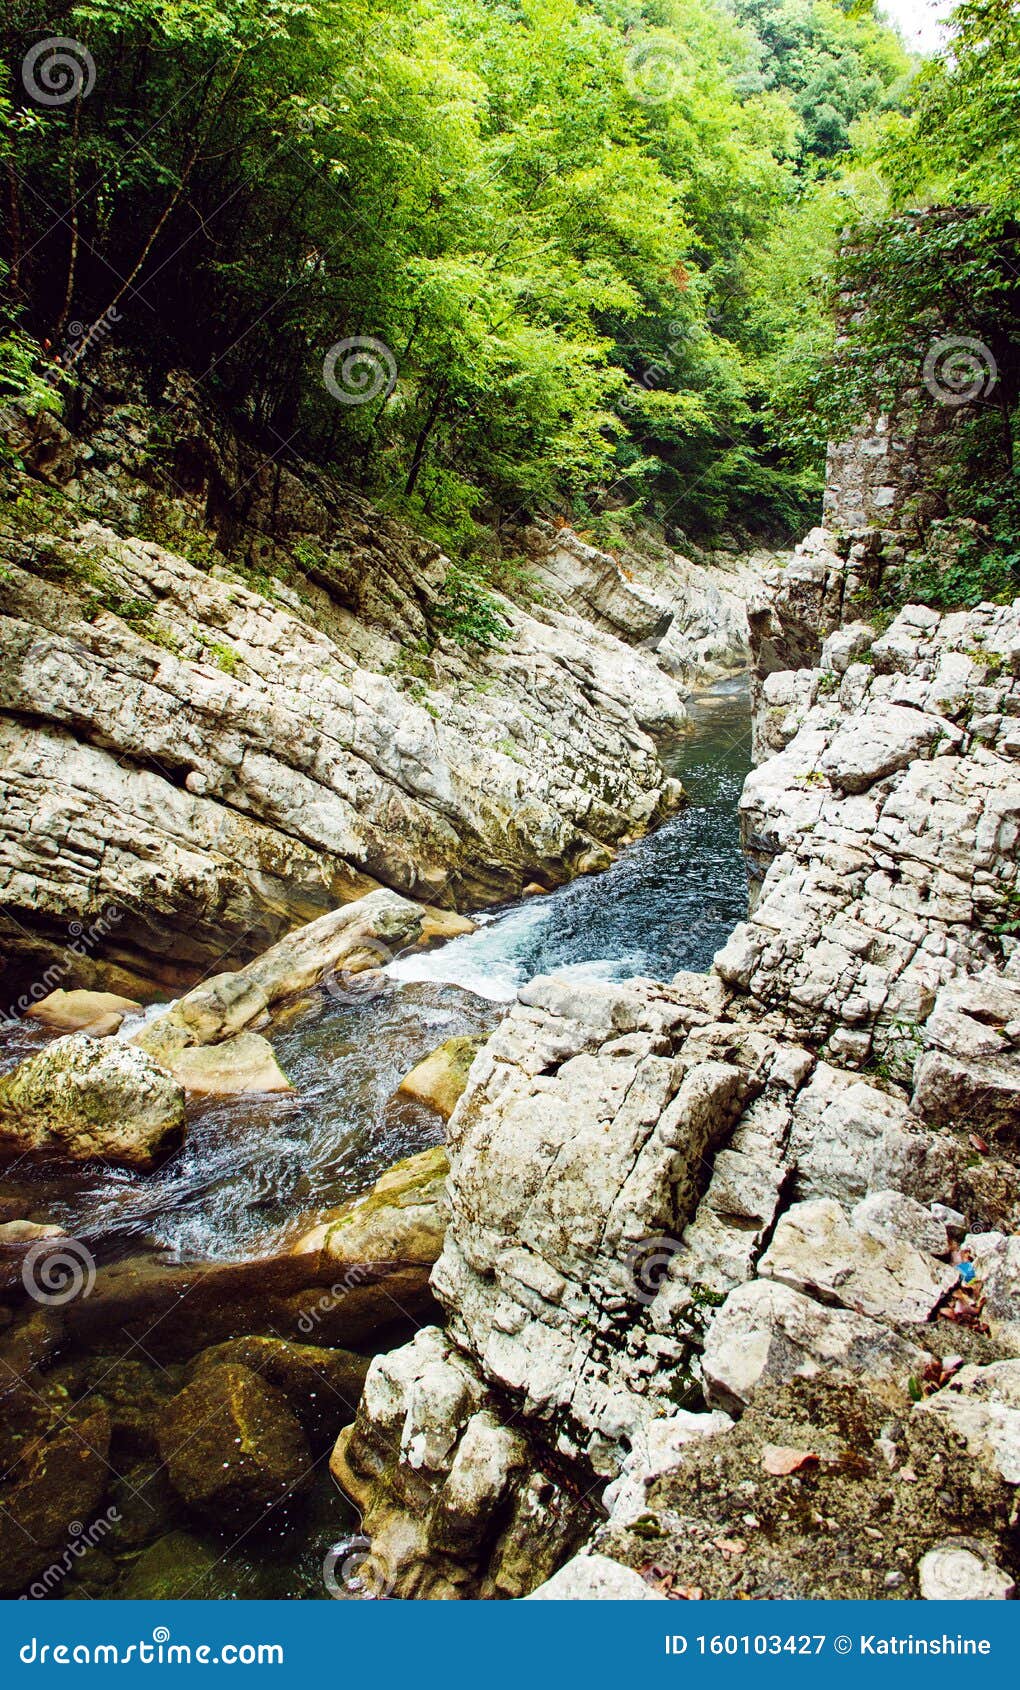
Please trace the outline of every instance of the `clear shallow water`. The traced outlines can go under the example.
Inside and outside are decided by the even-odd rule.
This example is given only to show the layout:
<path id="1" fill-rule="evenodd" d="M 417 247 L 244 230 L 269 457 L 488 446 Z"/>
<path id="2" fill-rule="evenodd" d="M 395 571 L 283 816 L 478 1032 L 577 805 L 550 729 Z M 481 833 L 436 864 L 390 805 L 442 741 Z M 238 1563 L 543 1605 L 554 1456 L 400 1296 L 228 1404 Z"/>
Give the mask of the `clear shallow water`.
<path id="1" fill-rule="evenodd" d="M 477 932 L 431 953 L 397 960 L 380 988 L 354 1004 L 338 1003 L 318 990 L 278 1015 L 269 1032 L 293 1094 L 231 1099 L 195 1113 L 184 1150 L 152 1175 L 83 1170 L 72 1178 L 40 1168 L 3 1183 L 4 1192 L 26 1196 L 38 1218 L 53 1219 L 102 1254 L 153 1248 L 183 1259 L 234 1258 L 269 1251 L 317 1213 L 367 1188 L 390 1163 L 441 1138 L 441 1126 L 431 1113 L 392 1094 L 403 1075 L 436 1045 L 453 1036 L 492 1029 L 522 982 L 544 972 L 602 980 L 640 975 L 668 980 L 679 968 L 704 970 L 746 908 L 746 882 L 738 835 L 737 802 L 750 760 L 750 727 L 746 685 L 729 681 L 691 705 L 693 729 L 662 756 L 687 789 L 691 806 L 653 835 L 625 850 L 607 872 L 485 917 Z M 4 1050 L 5 1066 L 42 1042 L 40 1034 L 18 1030 Z"/>
<path id="2" fill-rule="evenodd" d="M 577 979 L 619 980 L 638 975 L 667 979 L 681 969 L 704 970 L 747 909 L 746 875 L 739 844 L 737 804 L 750 763 L 750 726 L 745 682 L 729 682 L 690 704 L 694 730 L 662 755 L 665 766 L 683 781 L 691 806 L 656 832 L 625 851 L 605 874 L 582 879 L 484 920 L 478 931 L 423 956 L 408 956 L 390 967 L 390 976 L 403 982 L 432 980 L 453 983 L 494 1001 L 512 1001 L 520 984 L 540 974 L 556 973 Z"/>

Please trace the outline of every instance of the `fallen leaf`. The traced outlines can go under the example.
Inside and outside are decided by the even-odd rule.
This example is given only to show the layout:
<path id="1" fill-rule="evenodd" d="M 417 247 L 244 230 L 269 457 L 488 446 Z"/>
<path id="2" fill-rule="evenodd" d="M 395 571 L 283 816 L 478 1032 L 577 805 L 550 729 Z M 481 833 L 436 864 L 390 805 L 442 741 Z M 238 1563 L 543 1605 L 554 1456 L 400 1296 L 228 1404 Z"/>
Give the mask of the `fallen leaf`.
<path id="1" fill-rule="evenodd" d="M 699 1601 L 704 1599 L 704 1593 L 701 1587 L 688 1585 L 675 1587 L 671 1593 L 674 1599 L 693 1601 Z"/>
<path id="2" fill-rule="evenodd" d="M 815 1453 L 791 1447 L 767 1444 L 762 1449 L 762 1465 L 769 1474 L 776 1476 L 788 1475 L 807 1467 L 814 1467 L 818 1465 L 819 1458 Z"/>
<path id="3" fill-rule="evenodd" d="M 987 1154 L 989 1150 L 989 1143 L 976 1133 L 969 1134 L 969 1142 L 973 1148 L 981 1154 Z"/>
<path id="4" fill-rule="evenodd" d="M 743 1540 L 737 1539 L 727 1539 L 721 1538 L 713 1541 L 713 1546 L 719 1550 L 725 1555 L 739 1555 L 746 1552 L 747 1546 Z"/>

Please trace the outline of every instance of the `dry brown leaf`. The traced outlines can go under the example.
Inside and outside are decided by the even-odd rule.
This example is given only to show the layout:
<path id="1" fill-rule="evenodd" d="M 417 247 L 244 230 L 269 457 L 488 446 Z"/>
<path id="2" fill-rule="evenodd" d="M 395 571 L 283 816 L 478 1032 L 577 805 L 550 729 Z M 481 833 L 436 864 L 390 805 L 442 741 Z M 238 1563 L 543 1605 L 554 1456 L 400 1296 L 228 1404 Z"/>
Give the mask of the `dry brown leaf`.
<path id="1" fill-rule="evenodd" d="M 819 1458 L 815 1453 L 791 1447 L 767 1444 L 762 1449 L 762 1464 L 766 1472 L 775 1476 L 788 1475 L 808 1467 L 814 1467 L 818 1465 Z"/>

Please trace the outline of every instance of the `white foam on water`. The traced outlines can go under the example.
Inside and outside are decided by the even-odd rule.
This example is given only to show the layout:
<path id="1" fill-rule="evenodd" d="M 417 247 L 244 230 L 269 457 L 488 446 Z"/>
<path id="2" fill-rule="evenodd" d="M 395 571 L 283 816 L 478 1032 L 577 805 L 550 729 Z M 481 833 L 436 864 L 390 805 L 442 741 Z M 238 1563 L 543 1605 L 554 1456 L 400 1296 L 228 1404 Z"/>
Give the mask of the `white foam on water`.
<path id="1" fill-rule="evenodd" d="M 400 982 L 431 981 L 455 985 L 489 1001 L 511 1002 L 527 976 L 519 956 L 527 939 L 553 917 L 550 899 L 536 899 L 513 909 L 503 916 L 490 916 L 472 933 L 452 940 L 428 953 L 400 958 L 387 966 L 384 973 Z"/>

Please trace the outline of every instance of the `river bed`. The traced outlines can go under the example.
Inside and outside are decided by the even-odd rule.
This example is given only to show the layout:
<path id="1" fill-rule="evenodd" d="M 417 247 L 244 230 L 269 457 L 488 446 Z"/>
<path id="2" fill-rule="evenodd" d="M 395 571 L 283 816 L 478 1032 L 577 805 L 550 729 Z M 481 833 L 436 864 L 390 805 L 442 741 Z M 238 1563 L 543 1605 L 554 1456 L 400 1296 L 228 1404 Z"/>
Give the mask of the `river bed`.
<path id="1" fill-rule="evenodd" d="M 431 1111 L 393 1094 L 402 1076 L 438 1044 L 453 1036 L 492 1030 L 521 984 L 541 973 L 602 981 L 637 976 L 668 980 L 678 969 L 704 970 L 746 908 L 747 890 L 737 824 L 737 800 L 750 763 L 749 708 L 745 683 L 731 680 L 691 702 L 692 730 L 663 751 L 663 762 L 684 782 L 690 805 L 653 834 L 623 851 L 608 871 L 481 917 L 478 931 L 430 953 L 399 957 L 350 1002 L 317 990 L 277 1015 L 269 1032 L 293 1093 L 229 1099 L 195 1110 L 184 1149 L 149 1176 L 99 1165 L 75 1173 L 36 1166 L 2 1188 L 82 1240 L 100 1257 L 152 1249 L 178 1260 L 229 1259 L 272 1251 L 293 1232 L 295 1221 L 360 1193 L 396 1160 L 440 1140 L 443 1128 Z M 6 1035 L 6 1066 L 45 1040 L 27 1029 Z"/>
<path id="2" fill-rule="evenodd" d="M 402 1076 L 436 1045 L 457 1034 L 486 1032 L 498 1024 L 521 983 L 543 972 L 596 981 L 641 976 L 667 980 L 679 969 L 704 970 L 748 905 L 737 819 L 737 800 L 751 760 L 747 685 L 729 681 L 691 703 L 691 730 L 661 753 L 687 790 L 690 805 L 654 834 L 624 850 L 609 869 L 549 894 L 483 914 L 476 932 L 432 952 L 402 956 L 341 1001 L 320 989 L 285 1008 L 268 1029 L 281 1064 L 295 1087 L 291 1094 L 235 1098 L 195 1110 L 184 1149 L 148 1176 L 97 1165 L 77 1170 L 23 1164 L 0 1184 L 0 1194 L 36 1219 L 58 1222 L 100 1261 L 128 1255 L 198 1263 L 273 1253 L 327 1209 L 364 1190 L 394 1161 L 442 1139 L 442 1125 L 433 1113 L 393 1093 Z M 313 1491 L 296 1519 L 271 1518 L 261 1530 L 228 1546 L 209 1528 L 166 1524 L 140 1555 L 122 1556 L 104 1572 L 101 1548 L 90 1557 L 109 1583 L 90 1585 L 88 1572 L 64 1580 L 53 1595 L 264 1597 L 314 1599 L 378 1594 L 357 1570 L 364 1555 L 356 1511 L 331 1482 L 324 1455 L 316 1461 Z M 46 1040 L 28 1022 L 1 1035 L 0 1066 L 7 1068 Z M 141 1350 L 136 1358 L 157 1385 L 163 1369 Z"/>

